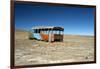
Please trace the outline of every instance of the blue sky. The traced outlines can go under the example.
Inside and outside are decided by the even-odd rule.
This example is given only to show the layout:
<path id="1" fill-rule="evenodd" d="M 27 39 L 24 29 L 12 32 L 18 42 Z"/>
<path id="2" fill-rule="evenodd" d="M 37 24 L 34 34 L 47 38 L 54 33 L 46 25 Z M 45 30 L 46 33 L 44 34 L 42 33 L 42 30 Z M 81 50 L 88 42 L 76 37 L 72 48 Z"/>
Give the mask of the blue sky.
<path id="1" fill-rule="evenodd" d="M 25 29 L 29 30 L 30 29 L 34 26 L 42 26 L 40 25 L 47 26 L 59 26 L 64 27 L 64 34 L 68 34 L 83 35 L 94 35 L 94 13 L 95 9 L 94 8 L 90 8 L 74 7 L 69 6 L 63 7 L 65 6 L 49 6 L 45 4 L 46 5 L 42 4 L 21 4 L 15 3 L 15 11 L 14 9 L 15 13 L 14 12 L 15 16 L 15 29 Z"/>

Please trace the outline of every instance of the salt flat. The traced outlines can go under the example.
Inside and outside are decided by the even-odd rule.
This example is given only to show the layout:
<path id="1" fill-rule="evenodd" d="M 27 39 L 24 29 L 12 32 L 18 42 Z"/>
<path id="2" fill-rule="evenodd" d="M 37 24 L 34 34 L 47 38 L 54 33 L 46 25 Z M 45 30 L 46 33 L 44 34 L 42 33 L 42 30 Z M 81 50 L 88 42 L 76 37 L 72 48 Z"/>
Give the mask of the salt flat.
<path id="1" fill-rule="evenodd" d="M 28 32 L 24 31 L 17 31 L 19 30 L 15 31 L 15 63 L 16 67 L 18 65 L 29 65 L 42 64 L 46 64 L 50 63 L 48 64 L 57 63 L 62 63 L 77 62 L 93 61 L 94 61 L 94 37 L 92 36 L 87 36 L 71 35 L 64 35 L 64 42 L 55 42 L 51 43 L 43 41 L 31 40 L 28 39 L 28 34 L 29 36 Z"/>

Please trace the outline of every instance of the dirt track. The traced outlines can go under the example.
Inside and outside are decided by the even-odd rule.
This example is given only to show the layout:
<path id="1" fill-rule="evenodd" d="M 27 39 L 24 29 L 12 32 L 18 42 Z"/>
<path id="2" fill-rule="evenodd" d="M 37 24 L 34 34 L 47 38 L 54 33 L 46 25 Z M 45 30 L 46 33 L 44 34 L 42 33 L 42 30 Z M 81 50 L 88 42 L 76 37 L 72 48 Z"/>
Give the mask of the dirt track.
<path id="1" fill-rule="evenodd" d="M 25 32 L 21 31 L 16 31 L 15 34 L 15 65 L 25 65 L 40 64 L 54 63 L 69 62 L 74 62 L 89 61 L 93 61 L 94 59 L 94 40 L 92 36 L 81 36 L 65 35 L 64 38 L 64 42 L 56 42 L 52 43 L 41 41 L 33 40 L 29 40 L 28 37 L 28 33 L 24 31 Z"/>

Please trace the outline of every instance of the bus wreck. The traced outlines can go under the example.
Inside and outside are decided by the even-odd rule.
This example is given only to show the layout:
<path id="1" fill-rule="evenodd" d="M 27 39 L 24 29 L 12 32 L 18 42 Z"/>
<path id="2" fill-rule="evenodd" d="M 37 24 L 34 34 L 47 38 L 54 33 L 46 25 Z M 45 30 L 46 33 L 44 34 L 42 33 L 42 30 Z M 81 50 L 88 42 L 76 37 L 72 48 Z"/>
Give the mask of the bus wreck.
<path id="1" fill-rule="evenodd" d="M 48 26 L 44 27 L 46 26 L 36 26 L 38 27 L 33 27 L 29 37 L 30 39 L 34 39 L 46 41 L 51 42 L 57 41 L 61 41 L 62 43 L 63 39 L 64 28 L 62 27 Z"/>

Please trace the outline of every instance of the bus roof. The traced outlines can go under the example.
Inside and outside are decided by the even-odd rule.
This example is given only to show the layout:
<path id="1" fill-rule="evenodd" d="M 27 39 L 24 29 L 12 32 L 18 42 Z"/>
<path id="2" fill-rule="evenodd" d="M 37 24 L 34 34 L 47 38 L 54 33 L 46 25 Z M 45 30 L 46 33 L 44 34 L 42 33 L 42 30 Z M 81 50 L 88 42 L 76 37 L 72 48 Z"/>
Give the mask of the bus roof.
<path id="1" fill-rule="evenodd" d="M 65 29 L 63 27 L 53 26 L 36 26 L 31 29 L 35 30 L 33 29 L 37 30 L 35 29 L 40 30 L 58 30 L 63 31 Z"/>

